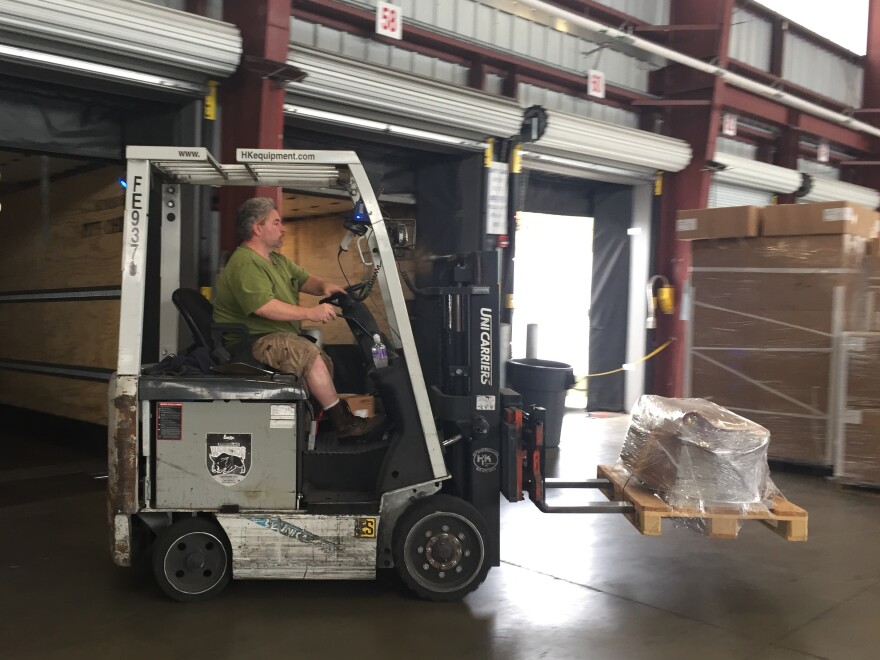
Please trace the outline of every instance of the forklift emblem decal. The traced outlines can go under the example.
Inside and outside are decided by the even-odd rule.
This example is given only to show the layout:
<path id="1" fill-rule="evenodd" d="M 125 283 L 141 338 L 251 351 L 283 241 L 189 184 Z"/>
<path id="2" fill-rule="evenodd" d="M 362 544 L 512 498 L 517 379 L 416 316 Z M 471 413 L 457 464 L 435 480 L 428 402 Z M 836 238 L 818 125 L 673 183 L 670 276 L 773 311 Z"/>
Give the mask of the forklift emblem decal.
<path id="1" fill-rule="evenodd" d="M 343 552 L 341 545 L 319 536 L 282 519 L 278 517 L 272 517 L 270 518 L 250 518 L 251 521 L 264 528 L 278 533 L 305 544 L 314 545 L 319 547 L 326 552 Z"/>
<path id="2" fill-rule="evenodd" d="M 486 473 L 494 471 L 497 469 L 499 462 L 499 455 L 496 450 L 489 448 L 483 448 L 473 451 L 473 464 L 478 472 Z"/>
<path id="3" fill-rule="evenodd" d="M 480 308 L 480 384 L 492 386 L 492 312 L 491 308 Z"/>
<path id="4" fill-rule="evenodd" d="M 207 444 L 206 461 L 209 474 L 219 483 L 228 487 L 239 483 L 248 475 L 252 462 L 250 434 L 207 434 Z"/>

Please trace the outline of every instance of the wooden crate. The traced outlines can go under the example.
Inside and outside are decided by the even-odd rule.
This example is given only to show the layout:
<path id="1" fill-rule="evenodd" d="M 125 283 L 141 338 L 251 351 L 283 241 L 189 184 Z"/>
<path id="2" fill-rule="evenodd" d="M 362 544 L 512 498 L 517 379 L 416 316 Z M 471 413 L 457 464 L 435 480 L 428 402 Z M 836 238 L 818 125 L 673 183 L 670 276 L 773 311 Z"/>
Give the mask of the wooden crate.
<path id="1" fill-rule="evenodd" d="M 599 465 L 597 469 L 598 477 L 611 481 L 611 487 L 603 490 L 609 500 L 630 502 L 635 507 L 635 513 L 625 515 L 643 535 L 660 536 L 663 518 L 705 519 L 707 535 L 712 538 L 732 539 L 738 536 L 740 522 L 747 520 L 759 520 L 788 541 L 806 541 L 808 534 L 808 515 L 806 511 L 780 496 L 774 496 L 768 513 L 744 512 L 737 507 L 713 507 L 705 510 L 694 508 L 673 508 L 665 503 L 622 466 Z"/>

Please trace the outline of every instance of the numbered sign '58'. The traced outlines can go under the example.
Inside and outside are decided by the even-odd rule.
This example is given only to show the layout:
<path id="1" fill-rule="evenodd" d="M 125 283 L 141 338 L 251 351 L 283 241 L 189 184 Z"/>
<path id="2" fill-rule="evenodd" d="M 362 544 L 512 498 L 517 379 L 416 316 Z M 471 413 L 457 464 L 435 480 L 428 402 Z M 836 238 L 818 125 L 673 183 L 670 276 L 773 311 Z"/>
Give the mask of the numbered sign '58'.
<path id="1" fill-rule="evenodd" d="M 401 7 L 390 3 L 380 1 L 377 5 L 376 14 L 376 33 L 380 35 L 396 39 L 402 39 L 402 11 Z"/>

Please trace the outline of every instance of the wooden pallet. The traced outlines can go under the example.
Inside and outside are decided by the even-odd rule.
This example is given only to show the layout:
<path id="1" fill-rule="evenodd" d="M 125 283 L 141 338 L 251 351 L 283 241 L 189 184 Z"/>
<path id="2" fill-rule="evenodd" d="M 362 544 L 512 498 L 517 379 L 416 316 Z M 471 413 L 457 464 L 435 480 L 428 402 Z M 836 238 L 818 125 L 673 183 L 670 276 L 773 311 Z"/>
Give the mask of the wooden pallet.
<path id="1" fill-rule="evenodd" d="M 636 512 L 625 515 L 643 535 L 660 536 L 663 518 L 705 519 L 707 535 L 712 538 L 730 539 L 738 537 L 740 522 L 746 520 L 759 520 L 788 541 L 806 541 L 808 534 L 808 515 L 806 511 L 780 496 L 773 497 L 769 513 L 744 513 L 737 507 L 713 507 L 705 510 L 694 508 L 671 508 L 620 465 L 599 465 L 597 471 L 597 476 L 611 481 L 611 487 L 602 489 L 609 500 L 631 502 Z"/>

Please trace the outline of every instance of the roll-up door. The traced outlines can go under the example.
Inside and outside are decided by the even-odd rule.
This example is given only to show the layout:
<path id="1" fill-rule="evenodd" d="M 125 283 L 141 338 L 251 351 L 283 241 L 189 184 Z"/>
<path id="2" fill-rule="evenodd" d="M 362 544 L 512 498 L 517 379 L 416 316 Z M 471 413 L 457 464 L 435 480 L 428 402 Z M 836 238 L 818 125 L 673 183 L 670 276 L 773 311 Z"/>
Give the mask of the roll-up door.
<path id="1" fill-rule="evenodd" d="M 509 136 L 518 132 L 522 121 L 522 108 L 510 99 L 377 66 L 311 49 L 297 47 L 290 50 L 290 63 L 306 72 L 305 80 L 288 84 L 286 114 L 314 121 L 343 124 L 364 130 L 456 145 L 465 148 L 482 148 L 481 140 L 487 136 Z M 570 161 L 629 170 L 641 177 L 656 170 L 679 171 L 690 162 L 691 150 L 686 142 L 643 131 L 551 110 L 547 132 L 539 142 L 528 145 L 527 161 Z"/>
<path id="2" fill-rule="evenodd" d="M 752 188 L 741 187 L 714 180 L 710 186 L 707 208 L 716 208 L 753 205 L 764 206 L 772 203 L 772 193 Z"/>
<path id="3" fill-rule="evenodd" d="M 872 209 L 880 208 L 880 192 L 873 189 L 849 183 L 812 175 L 808 192 L 797 201 L 801 202 L 846 201 L 857 203 Z"/>
<path id="4" fill-rule="evenodd" d="M 0 0 L 0 60 L 7 62 L 7 73 L 53 70 L 90 78 L 94 78 L 188 94 L 202 94 L 206 78 L 228 76 L 236 69 L 241 55 L 242 45 L 240 33 L 234 25 L 189 13 L 135 0 Z"/>
<path id="5" fill-rule="evenodd" d="M 749 205 L 766 205 L 771 203 L 774 194 L 789 194 L 798 190 L 802 182 L 802 175 L 794 170 L 729 154 L 716 152 L 714 160 L 719 169 L 714 173 L 709 195 L 708 207 L 712 208 Z"/>

